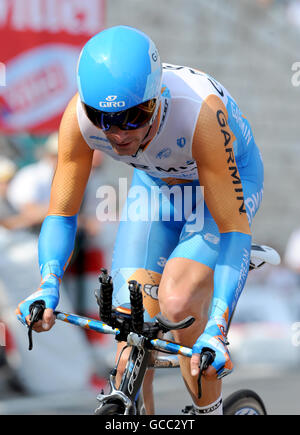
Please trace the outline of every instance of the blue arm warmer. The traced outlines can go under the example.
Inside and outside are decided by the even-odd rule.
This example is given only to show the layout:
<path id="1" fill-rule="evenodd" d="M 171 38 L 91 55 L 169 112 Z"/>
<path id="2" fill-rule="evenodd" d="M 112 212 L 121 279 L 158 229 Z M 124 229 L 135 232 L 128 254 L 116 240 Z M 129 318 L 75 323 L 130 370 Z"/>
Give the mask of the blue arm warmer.
<path id="1" fill-rule="evenodd" d="M 220 252 L 215 269 L 214 278 L 214 292 L 212 304 L 212 309 L 210 318 L 220 317 L 224 315 L 226 319 L 230 320 L 246 281 L 249 269 L 251 249 L 251 235 L 235 232 L 221 233 L 220 248 Z"/>
<path id="2" fill-rule="evenodd" d="M 62 278 L 64 271 L 71 256 L 74 246 L 77 227 L 77 215 L 69 217 L 50 215 L 45 218 L 40 232 L 38 249 L 39 251 L 39 260 L 40 270 L 43 278 L 50 273 L 55 274 L 58 278 Z"/>

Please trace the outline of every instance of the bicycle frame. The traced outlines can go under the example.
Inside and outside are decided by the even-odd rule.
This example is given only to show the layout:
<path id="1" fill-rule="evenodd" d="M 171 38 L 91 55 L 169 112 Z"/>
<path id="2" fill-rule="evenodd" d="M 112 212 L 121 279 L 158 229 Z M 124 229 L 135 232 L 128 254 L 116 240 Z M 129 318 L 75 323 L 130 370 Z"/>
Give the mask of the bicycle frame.
<path id="1" fill-rule="evenodd" d="M 97 399 L 101 404 L 112 400 L 112 396 L 118 395 L 125 406 L 125 414 L 136 414 L 137 412 L 136 402 L 139 395 L 145 374 L 148 367 L 151 356 L 151 350 L 145 347 L 142 339 L 136 335 L 127 341 L 132 347 L 121 382 L 120 386 L 118 390 L 115 389 L 115 382 L 114 374 L 116 374 L 116 368 L 110 378 L 110 383 L 111 391 L 109 395 L 98 395 Z"/>

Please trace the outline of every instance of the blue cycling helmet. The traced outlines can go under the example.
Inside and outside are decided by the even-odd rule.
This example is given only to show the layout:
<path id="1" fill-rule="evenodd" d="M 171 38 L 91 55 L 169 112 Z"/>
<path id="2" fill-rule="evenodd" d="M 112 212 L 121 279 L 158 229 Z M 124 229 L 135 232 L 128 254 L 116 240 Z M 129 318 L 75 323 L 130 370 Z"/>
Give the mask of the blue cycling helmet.
<path id="1" fill-rule="evenodd" d="M 115 26 L 97 34 L 89 40 L 83 48 L 78 61 L 78 74 L 77 79 L 80 98 L 84 105 L 94 109 L 110 113 L 123 111 L 152 99 L 159 99 L 161 94 L 162 67 L 158 51 L 152 40 L 144 33 L 134 28 L 126 26 Z"/>

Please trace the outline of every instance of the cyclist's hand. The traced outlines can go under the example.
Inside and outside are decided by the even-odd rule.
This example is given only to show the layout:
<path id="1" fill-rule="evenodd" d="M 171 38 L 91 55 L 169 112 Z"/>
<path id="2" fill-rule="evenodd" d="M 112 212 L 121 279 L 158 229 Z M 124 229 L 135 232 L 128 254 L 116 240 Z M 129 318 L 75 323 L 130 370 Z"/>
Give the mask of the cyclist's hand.
<path id="1" fill-rule="evenodd" d="M 226 336 L 224 333 L 223 321 L 218 325 L 217 319 L 211 319 L 208 323 L 203 334 L 198 338 L 192 349 L 191 368 L 191 372 L 193 376 L 199 375 L 200 355 L 204 347 L 211 349 L 215 352 L 215 358 L 213 362 L 204 373 L 204 375 L 213 377 L 217 376 L 219 379 L 232 372 L 233 366 L 227 346 L 227 341 Z"/>
<path id="2" fill-rule="evenodd" d="M 25 325 L 30 325 L 30 316 L 29 307 L 34 301 L 41 300 L 45 302 L 45 308 L 42 319 L 34 324 L 33 329 L 37 332 L 42 332 L 47 331 L 51 329 L 55 322 L 55 317 L 53 312 L 58 304 L 59 298 L 59 281 L 56 276 L 51 274 L 45 278 L 42 282 L 39 289 L 31 295 L 25 300 L 20 303 L 16 311 L 17 318 Z"/>

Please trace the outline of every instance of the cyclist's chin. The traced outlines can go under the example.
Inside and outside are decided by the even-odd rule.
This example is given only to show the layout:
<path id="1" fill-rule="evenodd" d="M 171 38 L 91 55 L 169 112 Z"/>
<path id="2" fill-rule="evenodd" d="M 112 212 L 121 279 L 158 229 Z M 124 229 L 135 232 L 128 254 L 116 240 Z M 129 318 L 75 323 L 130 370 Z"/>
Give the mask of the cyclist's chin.
<path id="1" fill-rule="evenodd" d="M 139 148 L 140 144 L 136 141 L 131 141 L 131 142 L 119 144 L 115 143 L 112 143 L 113 150 L 119 155 L 134 155 L 137 151 Z"/>

